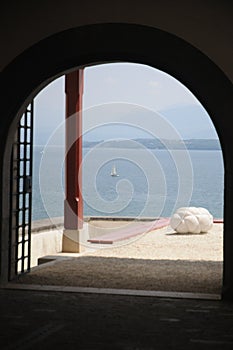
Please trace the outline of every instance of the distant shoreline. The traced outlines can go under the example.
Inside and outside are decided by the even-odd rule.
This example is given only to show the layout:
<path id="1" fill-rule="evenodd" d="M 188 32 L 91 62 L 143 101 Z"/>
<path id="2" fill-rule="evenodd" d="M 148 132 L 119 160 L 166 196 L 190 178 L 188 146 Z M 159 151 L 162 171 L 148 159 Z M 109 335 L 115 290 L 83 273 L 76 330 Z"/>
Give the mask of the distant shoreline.
<path id="1" fill-rule="evenodd" d="M 111 148 L 136 149 L 140 149 L 144 148 L 148 149 L 167 150 L 165 149 L 182 150 L 186 149 L 191 150 L 221 150 L 221 146 L 219 140 L 213 139 L 197 139 L 177 140 L 143 139 L 139 139 L 125 140 L 117 140 L 103 141 L 105 140 L 97 141 L 83 141 L 83 148 L 92 148 L 101 145 L 101 148 Z"/>
<path id="2" fill-rule="evenodd" d="M 193 150 L 218 151 L 222 151 L 221 146 L 219 140 L 215 139 L 195 139 L 177 140 L 157 139 L 143 138 L 145 139 L 139 138 L 141 139 L 125 139 L 113 140 L 83 141 L 83 148 L 87 148 L 90 149 L 98 146 L 102 149 L 138 149 L 165 150 Z M 59 147 L 64 148 L 64 145 L 48 145 L 48 147 Z M 34 145 L 37 147 L 46 147 L 46 145 Z"/>

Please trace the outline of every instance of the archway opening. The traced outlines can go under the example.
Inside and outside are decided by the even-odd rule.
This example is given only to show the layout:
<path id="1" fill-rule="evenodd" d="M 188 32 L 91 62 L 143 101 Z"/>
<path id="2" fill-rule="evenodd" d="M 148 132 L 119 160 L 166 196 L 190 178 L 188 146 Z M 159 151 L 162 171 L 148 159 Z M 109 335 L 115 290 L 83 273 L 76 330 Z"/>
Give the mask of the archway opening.
<path id="1" fill-rule="evenodd" d="M 84 99 L 84 122 L 88 122 L 84 129 L 84 171 L 86 175 L 83 190 L 86 205 L 84 215 L 92 219 L 92 227 L 99 227 L 100 219 L 113 218 L 123 218 L 142 220 L 146 218 L 170 217 L 179 206 L 194 206 L 207 208 L 216 219 L 223 219 L 223 165 L 220 145 L 214 128 L 207 113 L 197 99 L 179 82 L 165 73 L 146 66 L 126 63 L 115 63 L 85 68 L 86 75 Z M 219 235 L 215 232 L 209 235 L 218 239 L 211 249 L 205 235 L 176 235 L 177 245 L 167 246 L 157 258 L 157 265 L 159 260 L 163 260 L 163 268 L 167 269 L 169 256 L 177 270 L 179 260 L 185 259 L 185 250 L 189 246 L 193 252 L 198 252 L 198 259 L 209 261 L 213 259 L 212 269 L 216 271 L 217 264 L 221 265 L 222 243 L 222 230 Z M 131 197 L 131 207 L 126 196 L 130 189 L 127 184 L 120 193 L 123 197 L 121 205 L 114 208 L 117 191 L 117 186 L 110 174 L 112 167 L 117 161 L 117 170 L 121 169 L 117 180 L 125 179 L 133 185 L 135 198 Z M 144 260 L 148 267 L 152 256 L 152 250 L 156 250 L 154 261 L 163 244 L 167 245 L 168 241 L 162 241 L 158 245 L 159 235 L 148 247 L 151 253 L 147 256 L 143 255 L 138 259 Z M 90 172 L 95 174 L 94 178 L 102 199 L 102 205 L 93 202 L 93 186 L 87 180 Z M 148 194 L 148 184 L 151 180 L 162 188 L 162 192 L 149 193 L 149 205 L 143 200 L 143 196 Z M 59 213 L 62 201 L 48 196 L 47 211 L 51 217 L 50 207 Z M 104 266 L 109 253 L 111 258 L 116 258 L 115 251 L 105 247 L 98 250 L 98 261 L 103 251 L 102 261 Z M 132 256 L 127 249 L 133 242 L 125 241 L 117 244 L 127 248 L 121 257 L 127 259 Z M 207 252 L 204 243 L 208 246 L 211 257 L 203 257 L 200 252 L 200 236 L 203 250 Z M 156 167 L 144 163 L 146 153 L 154 156 L 146 161 L 157 160 Z M 161 237 L 175 238 L 175 233 L 162 230 Z M 104 156 L 94 169 L 93 159 L 97 160 L 99 152 Z M 59 125 L 51 125 L 52 134 L 60 133 Z M 219 250 L 216 261 L 212 254 L 217 245 Z M 110 225 L 103 227 L 102 234 L 106 230 L 112 229 L 112 221 Z M 211 280 L 209 262 L 205 267 Z M 62 112 L 58 124 L 62 123 L 64 108 L 61 108 Z M 61 87 L 63 83 L 61 77 L 56 83 Z M 124 221 L 117 230 L 130 223 Z M 179 172 L 187 169 L 191 170 L 184 175 Z M 52 113 L 47 110 L 44 117 L 48 120 L 48 113 Z M 194 248 L 195 243 L 189 243 L 195 240 L 199 245 Z M 183 182 L 180 189 L 179 175 Z M 39 151 L 46 152 L 44 145 Z M 136 245 L 141 241 L 137 235 Z M 51 102 L 50 98 L 45 95 L 47 102 Z M 122 81 L 127 81 L 128 86 L 123 85 Z M 38 214 L 39 210 L 35 207 L 34 213 Z M 145 182 L 140 172 L 144 172 Z M 38 199 L 34 198 L 34 203 L 39 203 Z M 196 268 L 200 270 L 200 264 L 196 264 Z M 94 223 L 93 215 L 99 224 Z M 171 253 L 174 248 L 179 252 Z M 147 239 L 152 242 L 152 235 Z M 189 260 L 194 260 L 194 253 Z M 185 158 L 180 157 L 184 151 Z M 154 174 L 145 173 L 145 169 L 150 172 Z M 165 133 L 174 130 L 170 135 Z M 150 280 L 150 288 L 154 287 Z M 58 202 L 59 208 L 54 208 Z M 179 261 L 184 267 L 184 261 Z M 162 119 L 165 124 L 161 127 Z M 180 197 L 180 190 L 184 193 Z M 167 248 L 167 255 L 163 255 Z M 136 227 L 131 227 L 132 232 Z M 139 171 L 135 170 L 135 164 Z M 47 147 L 53 145 L 48 143 Z M 190 265 L 191 271 L 194 267 Z M 221 277 L 219 293 L 221 288 Z M 145 285 L 145 280 L 141 285 Z"/>
<path id="2" fill-rule="evenodd" d="M 113 62 L 133 62 L 142 63 L 164 71 L 175 77 L 189 88 L 203 105 L 211 117 L 218 133 L 224 157 L 225 172 L 224 177 L 224 239 L 223 284 L 222 295 L 224 299 L 232 299 L 233 284 L 232 275 L 232 225 L 231 214 L 232 192 L 232 148 L 228 147 L 232 140 L 230 124 L 230 117 L 232 109 L 232 83 L 216 63 L 194 46 L 173 34 L 155 28 L 139 25 L 117 24 L 98 24 L 75 28 L 53 35 L 39 42 L 18 56 L 2 73 L 2 84 L 5 94 L 5 98 L 2 104 L 2 115 L 4 116 L 1 131 L 1 146 L 0 151 L 2 160 L 0 176 L 1 182 L 1 229 L 3 233 L 1 237 L 1 283 L 6 283 L 8 279 L 9 257 L 8 246 L 9 242 L 10 208 L 9 194 L 10 188 L 10 168 L 5 166 L 10 160 L 13 140 L 18 120 L 34 96 L 45 86 L 56 78 L 76 68 L 102 63 Z M 14 81 L 14 87 L 18 94 L 12 94 L 12 81 Z M 27 75 L 25 75 L 25 67 L 27 67 Z M 151 45 L 152 41 L 157 45 Z"/>

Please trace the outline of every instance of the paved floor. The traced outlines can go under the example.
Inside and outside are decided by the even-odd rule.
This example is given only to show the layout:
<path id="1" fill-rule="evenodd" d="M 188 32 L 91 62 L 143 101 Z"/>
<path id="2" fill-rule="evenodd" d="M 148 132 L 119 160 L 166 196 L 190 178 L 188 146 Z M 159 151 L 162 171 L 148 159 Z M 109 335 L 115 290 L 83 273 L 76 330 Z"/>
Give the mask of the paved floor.
<path id="1" fill-rule="evenodd" d="M 213 349 L 218 350 L 233 349 L 233 303 L 218 301 L 161 298 L 96 294 L 12 290 L 0 289 L 0 350 L 43 349 L 83 349 L 94 350 L 98 349 L 141 350 L 162 349 L 166 350 L 173 349 Z"/>

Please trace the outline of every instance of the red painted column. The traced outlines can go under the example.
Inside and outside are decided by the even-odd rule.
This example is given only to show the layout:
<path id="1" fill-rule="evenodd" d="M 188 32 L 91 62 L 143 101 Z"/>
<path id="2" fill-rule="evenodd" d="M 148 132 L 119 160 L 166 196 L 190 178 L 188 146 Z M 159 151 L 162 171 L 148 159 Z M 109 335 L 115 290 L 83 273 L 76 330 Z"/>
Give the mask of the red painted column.
<path id="1" fill-rule="evenodd" d="M 83 86 L 83 69 L 78 70 L 65 75 L 66 109 L 66 148 L 65 171 L 65 197 L 66 195 L 64 206 L 64 228 L 70 230 L 81 229 L 83 226 L 83 209 L 82 186 L 82 177 L 79 172 L 82 161 L 82 108 Z"/>

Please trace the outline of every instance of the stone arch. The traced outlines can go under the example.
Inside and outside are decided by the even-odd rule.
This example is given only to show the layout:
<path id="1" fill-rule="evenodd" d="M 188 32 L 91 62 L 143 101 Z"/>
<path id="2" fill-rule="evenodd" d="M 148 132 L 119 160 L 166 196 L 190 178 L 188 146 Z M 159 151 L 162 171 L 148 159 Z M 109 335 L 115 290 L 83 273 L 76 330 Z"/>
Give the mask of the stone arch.
<path id="1" fill-rule="evenodd" d="M 176 36 L 154 28 L 133 24 L 122 24 L 96 24 L 70 29 L 52 36 L 39 42 L 24 52 L 6 67 L 2 74 L 1 83 L 2 93 L 5 97 L 1 107 L 2 118 L 0 136 L 0 155 L 2 160 L 0 173 L 1 223 L 1 282 L 7 281 L 8 249 L 9 215 L 9 166 L 11 146 L 17 121 L 28 103 L 40 90 L 57 77 L 76 68 L 94 64 L 121 61 L 145 64 L 166 72 L 182 82 L 199 100 L 210 115 L 219 137 L 223 153 L 225 169 L 224 225 L 224 261 L 223 298 L 233 298 L 233 240 L 230 235 L 233 230 L 233 223 L 231 223 L 231 204 L 233 200 L 233 179 L 231 175 L 233 154 L 232 139 L 230 131 L 230 118 L 233 113 L 232 98 L 232 84 L 220 69 L 206 56 L 196 48 Z"/>

